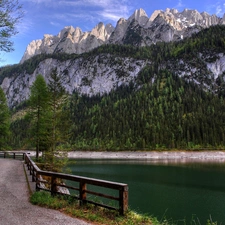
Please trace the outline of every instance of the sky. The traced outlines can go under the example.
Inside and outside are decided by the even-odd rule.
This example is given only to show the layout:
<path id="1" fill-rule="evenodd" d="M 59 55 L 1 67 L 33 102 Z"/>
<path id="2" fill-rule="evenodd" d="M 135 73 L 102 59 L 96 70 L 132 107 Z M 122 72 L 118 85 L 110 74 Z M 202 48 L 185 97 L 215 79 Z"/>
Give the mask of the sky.
<path id="1" fill-rule="evenodd" d="M 28 44 L 33 40 L 42 39 L 45 34 L 57 35 L 63 28 L 67 26 L 80 27 L 84 31 L 91 31 L 99 22 L 103 22 L 104 24 L 111 23 L 115 28 L 117 21 L 121 18 L 128 19 L 133 14 L 136 9 L 143 8 L 149 17 L 156 10 L 164 10 L 167 8 L 174 8 L 181 12 L 186 8 L 189 9 L 197 9 L 200 13 L 204 11 L 210 14 L 215 14 L 220 17 L 223 17 L 225 10 L 225 0 L 19 0 L 19 3 L 22 4 L 24 15 L 21 21 L 17 26 L 18 34 L 10 39 L 14 42 L 14 51 L 10 53 L 0 52 L 0 66 L 16 64 L 20 61 L 25 51 Z"/>

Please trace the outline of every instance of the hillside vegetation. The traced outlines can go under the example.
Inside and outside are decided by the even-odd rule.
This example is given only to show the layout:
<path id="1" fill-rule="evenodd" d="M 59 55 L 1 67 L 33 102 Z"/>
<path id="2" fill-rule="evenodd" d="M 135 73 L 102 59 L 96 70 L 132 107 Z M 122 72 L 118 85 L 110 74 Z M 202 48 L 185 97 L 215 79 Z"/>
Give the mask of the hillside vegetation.
<path id="1" fill-rule="evenodd" d="M 24 64 L 1 68 L 0 81 L 6 76 L 12 76 L 19 71 L 27 71 L 32 72 L 43 59 L 51 57 L 63 60 L 80 57 L 88 57 L 105 53 L 115 56 L 124 56 L 139 59 L 145 59 L 149 62 L 144 69 L 140 72 L 135 81 L 127 85 L 122 85 L 116 88 L 108 94 L 91 96 L 83 96 L 75 92 L 69 99 L 64 109 L 69 113 L 71 122 L 69 127 L 65 127 L 71 134 L 69 142 L 64 143 L 64 147 L 75 149 L 104 149 L 108 150 L 174 148 L 180 149 L 199 148 L 223 148 L 225 144 L 225 109 L 224 74 L 214 78 L 207 69 L 206 64 L 218 60 L 218 54 L 225 53 L 225 26 L 213 26 L 194 35 L 190 38 L 178 42 L 164 43 L 158 43 L 149 47 L 135 47 L 128 45 L 104 45 L 90 52 L 79 55 L 57 54 L 36 56 L 28 60 Z M 11 123 L 12 136 L 10 142 L 14 147 L 27 147 L 26 143 L 29 138 L 25 117 L 19 117 Z M 185 69 L 187 69 L 181 61 L 195 69 L 195 74 L 185 76 Z M 23 104 L 12 112 L 16 113 L 27 105 Z M 184 75 L 180 76 L 182 69 Z M 121 76 L 127 75 L 121 72 Z"/>

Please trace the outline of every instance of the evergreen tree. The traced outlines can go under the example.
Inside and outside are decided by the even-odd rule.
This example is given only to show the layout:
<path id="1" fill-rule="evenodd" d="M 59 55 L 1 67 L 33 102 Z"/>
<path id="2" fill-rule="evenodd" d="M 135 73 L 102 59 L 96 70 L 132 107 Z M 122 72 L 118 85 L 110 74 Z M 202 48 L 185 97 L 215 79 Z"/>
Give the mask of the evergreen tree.
<path id="1" fill-rule="evenodd" d="M 0 150 L 3 150 L 6 146 L 7 140 L 8 135 L 9 137 L 10 118 L 9 110 L 7 104 L 6 98 L 4 93 L 1 87 L 0 88 Z"/>
<path id="2" fill-rule="evenodd" d="M 66 114 L 67 116 L 67 111 L 63 111 L 63 107 L 65 103 L 67 98 L 65 89 L 61 84 L 60 78 L 61 78 L 57 71 L 57 69 L 53 69 L 51 72 L 49 79 L 48 87 L 49 95 L 49 110 L 50 114 L 49 133 L 48 138 L 49 136 L 49 150 L 50 151 L 46 152 L 46 159 L 51 165 L 51 170 L 60 170 L 64 163 L 64 160 L 60 160 L 67 158 L 65 157 L 66 155 L 61 151 L 57 151 L 56 146 L 59 143 L 61 143 L 66 140 L 64 135 L 68 129 L 70 125 L 67 123 L 69 116 L 65 117 Z"/>
<path id="3" fill-rule="evenodd" d="M 61 121 L 60 120 L 62 112 L 62 106 L 65 100 L 65 88 L 61 85 L 60 78 L 57 72 L 57 69 L 53 69 L 50 75 L 50 77 L 48 87 L 50 98 L 49 104 L 51 113 L 51 150 L 53 153 L 56 149 L 56 144 L 59 140 L 60 142 L 60 131 L 58 126 Z"/>
<path id="4" fill-rule="evenodd" d="M 39 154 L 40 150 L 47 150 L 48 148 L 48 139 L 49 117 L 49 94 L 48 90 L 47 85 L 42 75 L 38 75 L 36 79 L 31 88 L 31 94 L 29 100 L 29 104 L 30 108 L 29 113 L 29 117 L 31 120 L 31 133 L 33 137 L 30 139 L 35 143 L 36 149 L 36 160 L 40 159 L 39 158 Z"/>

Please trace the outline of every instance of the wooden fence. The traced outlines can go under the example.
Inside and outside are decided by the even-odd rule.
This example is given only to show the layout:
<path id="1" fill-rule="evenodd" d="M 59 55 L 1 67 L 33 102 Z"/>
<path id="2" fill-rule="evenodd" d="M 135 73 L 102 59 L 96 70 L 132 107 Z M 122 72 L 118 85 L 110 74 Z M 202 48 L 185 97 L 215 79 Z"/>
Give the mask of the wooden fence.
<path id="1" fill-rule="evenodd" d="M 91 178 L 72 175 L 52 172 L 40 170 L 26 152 L 24 155 L 24 159 L 29 171 L 32 176 L 32 181 L 36 183 L 36 191 L 42 190 L 51 192 L 52 195 L 57 194 L 69 195 L 75 198 L 79 201 L 80 205 L 84 205 L 88 203 L 105 208 L 119 211 L 120 215 L 124 215 L 128 208 L 128 185 L 126 184 L 113 182 Z M 104 194 L 105 190 L 113 190 L 114 194 Z M 99 202 L 99 198 L 104 199 L 108 199 L 107 205 L 106 203 Z M 75 192 L 78 194 L 74 194 L 62 192 L 62 189 L 67 190 L 71 192 Z M 112 206 L 111 203 L 116 201 L 117 205 Z"/>
<path id="2" fill-rule="evenodd" d="M 25 158 L 25 154 L 30 154 L 28 153 L 16 151 L 3 151 L 5 152 L 0 152 L 0 159 L 1 157 L 4 158 L 9 158 L 18 159 L 20 158 L 24 160 Z"/>

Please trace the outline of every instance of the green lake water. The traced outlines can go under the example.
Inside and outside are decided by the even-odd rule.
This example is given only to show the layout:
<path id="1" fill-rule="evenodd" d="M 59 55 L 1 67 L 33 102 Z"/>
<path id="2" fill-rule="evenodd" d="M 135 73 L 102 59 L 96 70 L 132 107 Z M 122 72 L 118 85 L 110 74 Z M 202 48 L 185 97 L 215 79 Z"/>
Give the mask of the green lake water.
<path id="1" fill-rule="evenodd" d="M 191 224 L 192 217 L 199 224 L 206 224 L 207 219 L 211 218 L 219 224 L 225 224 L 225 163 L 204 163 L 200 162 L 182 163 L 169 163 L 141 160 L 75 160 L 76 164 L 71 164 L 69 167 L 74 175 L 84 176 L 118 182 L 127 183 L 129 187 L 129 208 L 140 213 L 156 216 L 160 220 L 165 218 L 178 224 L 183 224 L 184 218 L 187 224 Z"/>

